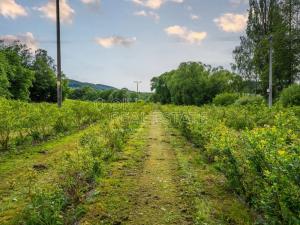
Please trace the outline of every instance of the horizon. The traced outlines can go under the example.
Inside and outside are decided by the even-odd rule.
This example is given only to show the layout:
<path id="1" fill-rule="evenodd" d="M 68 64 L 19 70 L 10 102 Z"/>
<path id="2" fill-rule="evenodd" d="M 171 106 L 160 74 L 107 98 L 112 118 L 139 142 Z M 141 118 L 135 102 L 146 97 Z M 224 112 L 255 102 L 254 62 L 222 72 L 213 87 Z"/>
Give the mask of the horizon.
<path id="1" fill-rule="evenodd" d="M 62 69 L 69 79 L 85 82 L 135 90 L 135 80 L 143 81 L 139 89 L 144 92 L 150 92 L 150 81 L 152 77 L 177 68 L 181 62 L 192 61 L 198 61 L 215 66 L 220 66 L 230 70 L 230 65 L 233 61 L 232 52 L 235 46 L 239 44 L 239 38 L 245 31 L 247 16 L 248 1 L 242 0 L 215 0 L 208 2 L 192 0 L 121 0 L 117 1 L 99 0 L 78 0 L 72 1 L 62 0 Z M 43 0 L 36 2 L 30 2 L 23 0 L 3 0 L 0 4 L 0 22 L 2 26 L 0 38 L 8 41 L 19 40 L 33 50 L 39 48 L 46 49 L 51 57 L 56 58 L 55 13 L 54 0 Z"/>

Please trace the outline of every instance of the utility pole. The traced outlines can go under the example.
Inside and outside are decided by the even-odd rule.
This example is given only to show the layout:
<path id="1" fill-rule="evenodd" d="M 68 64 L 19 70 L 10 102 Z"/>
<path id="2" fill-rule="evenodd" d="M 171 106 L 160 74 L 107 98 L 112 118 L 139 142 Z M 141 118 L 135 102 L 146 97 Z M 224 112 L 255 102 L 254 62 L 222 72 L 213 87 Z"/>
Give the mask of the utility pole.
<path id="1" fill-rule="evenodd" d="M 62 81 L 61 62 L 61 48 L 60 29 L 60 0 L 56 0 L 56 20 L 57 38 L 57 103 L 59 108 L 61 108 L 62 104 Z"/>
<path id="2" fill-rule="evenodd" d="M 272 77 L 272 61 L 273 53 L 272 46 L 273 38 L 271 35 L 269 39 L 270 46 L 269 55 L 270 53 L 269 57 L 269 61 L 270 59 L 269 64 L 269 90 L 268 88 L 269 96 L 269 105 L 270 109 L 272 107 L 273 99 L 273 90 L 272 85 L 273 87 L 272 80 L 273 80 Z"/>
<path id="3" fill-rule="evenodd" d="M 137 88 L 137 92 L 136 90 L 137 94 L 137 99 L 138 101 L 139 91 L 139 84 L 143 83 L 141 82 L 143 81 L 134 81 L 135 84 L 136 82 Z"/>

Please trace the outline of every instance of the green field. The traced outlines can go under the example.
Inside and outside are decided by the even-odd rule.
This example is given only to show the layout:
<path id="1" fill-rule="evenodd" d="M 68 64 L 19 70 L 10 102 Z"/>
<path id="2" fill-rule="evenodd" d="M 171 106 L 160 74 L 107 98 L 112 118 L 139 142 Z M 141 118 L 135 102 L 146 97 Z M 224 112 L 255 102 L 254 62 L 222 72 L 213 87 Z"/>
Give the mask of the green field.
<path id="1" fill-rule="evenodd" d="M 209 106 L 167 106 L 139 103 L 91 103 L 76 101 L 66 101 L 61 109 L 57 109 L 55 105 L 42 103 L 33 104 L 1 99 L 0 104 L 0 142 L 1 146 L 0 165 L 0 224 L 294 224 L 299 224 L 300 198 L 300 157 L 300 107 L 284 108 L 278 106 L 270 109 L 263 105 L 229 106 L 225 107 Z"/>

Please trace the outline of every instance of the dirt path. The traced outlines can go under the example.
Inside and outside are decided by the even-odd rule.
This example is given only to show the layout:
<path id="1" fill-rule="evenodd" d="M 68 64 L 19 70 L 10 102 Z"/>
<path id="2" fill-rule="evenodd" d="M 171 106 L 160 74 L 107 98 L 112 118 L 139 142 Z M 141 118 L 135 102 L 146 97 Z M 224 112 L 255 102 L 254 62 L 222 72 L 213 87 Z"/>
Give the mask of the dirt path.
<path id="1" fill-rule="evenodd" d="M 176 224 L 191 224 L 190 219 L 186 214 L 186 206 L 181 198 L 177 180 L 178 178 L 178 167 L 176 157 L 171 145 L 166 137 L 164 126 L 165 126 L 165 122 L 160 112 L 154 112 L 152 115 L 152 120 L 150 125 L 148 139 L 148 157 L 145 162 L 143 170 L 138 181 L 137 193 L 135 193 L 137 197 L 135 200 L 136 206 L 134 213 L 128 224 L 137 225 L 147 224 L 151 225 Z"/>
<path id="2" fill-rule="evenodd" d="M 83 225 L 176 225 L 186 225 L 190 224 L 201 225 L 253 225 L 252 213 L 248 209 L 234 194 L 227 190 L 224 176 L 217 171 L 213 166 L 206 163 L 201 157 L 200 149 L 196 148 L 183 137 L 178 130 L 172 128 L 161 112 L 155 111 L 148 116 L 142 126 L 130 139 L 122 153 L 123 157 L 114 162 L 108 175 L 102 178 L 98 185 L 85 204 L 86 213 L 78 224 Z"/>

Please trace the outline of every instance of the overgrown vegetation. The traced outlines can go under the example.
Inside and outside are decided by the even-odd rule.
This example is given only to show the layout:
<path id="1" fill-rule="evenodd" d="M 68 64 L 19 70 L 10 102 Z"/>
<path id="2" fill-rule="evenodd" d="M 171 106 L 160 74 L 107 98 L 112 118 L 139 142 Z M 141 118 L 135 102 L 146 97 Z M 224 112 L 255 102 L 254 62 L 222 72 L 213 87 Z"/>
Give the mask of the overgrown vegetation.
<path id="1" fill-rule="evenodd" d="M 26 144 L 30 144 L 39 142 L 61 134 L 65 134 L 71 131 L 77 130 L 87 126 L 99 120 L 103 119 L 105 113 L 113 111 L 111 105 L 95 104 L 85 102 L 73 101 L 67 101 L 60 110 L 56 105 L 47 103 L 40 103 L 34 104 L 18 101 L 4 99 L 0 99 L 0 148 L 3 152 L 14 148 L 14 147 Z"/>
<path id="2" fill-rule="evenodd" d="M 218 107 L 208 106 L 200 108 L 194 107 L 185 107 L 163 106 L 162 110 L 175 127 L 179 128 L 183 135 L 190 140 L 197 146 L 201 148 L 201 154 L 205 156 L 208 162 L 213 164 L 226 176 L 228 187 L 244 198 L 246 202 L 258 212 L 262 214 L 263 218 L 265 224 L 299 224 L 300 220 L 299 214 L 300 206 L 300 189 L 299 185 L 300 163 L 299 153 L 300 145 L 300 118 L 295 115 L 293 108 L 289 109 L 276 108 L 270 109 L 263 105 L 249 105 L 245 106 Z"/>
<path id="3" fill-rule="evenodd" d="M 14 218 L 14 224 L 73 224 L 86 212 L 82 206 L 88 193 L 94 186 L 97 182 L 99 177 L 105 174 L 111 162 L 118 158 L 119 153 L 121 152 L 127 139 L 135 130 L 140 124 L 151 109 L 151 105 L 137 104 L 109 104 L 106 106 L 97 105 L 90 103 L 84 103 L 86 108 L 92 107 L 94 111 L 99 113 L 95 116 L 101 119 L 97 128 L 87 132 L 80 137 L 78 148 L 73 152 L 67 152 L 61 160 L 57 177 L 49 184 L 37 185 L 31 183 L 31 190 L 28 197 L 29 201 L 25 205 L 23 212 Z M 91 113 L 87 118 L 94 117 Z"/>

